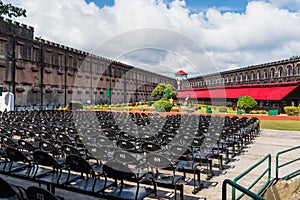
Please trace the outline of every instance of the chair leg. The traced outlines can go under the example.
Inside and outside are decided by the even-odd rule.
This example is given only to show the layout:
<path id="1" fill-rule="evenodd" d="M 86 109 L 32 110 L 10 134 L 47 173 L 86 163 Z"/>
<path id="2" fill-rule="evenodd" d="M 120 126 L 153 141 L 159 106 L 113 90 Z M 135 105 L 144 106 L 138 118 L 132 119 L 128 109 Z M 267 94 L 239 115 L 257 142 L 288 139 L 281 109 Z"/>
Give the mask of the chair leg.
<path id="1" fill-rule="evenodd" d="M 219 155 L 219 170 L 223 170 L 224 168 L 223 163 L 223 159 L 222 155 Z"/>
<path id="2" fill-rule="evenodd" d="M 200 170 L 196 169 L 194 171 L 194 188 L 192 192 L 194 194 L 198 193 L 202 188 L 202 186 L 200 178 Z M 196 172 L 197 174 L 197 181 L 196 178 Z"/>
<path id="3" fill-rule="evenodd" d="M 184 198 L 184 189 L 182 184 L 181 183 L 179 190 L 180 188 L 180 199 L 183 200 Z"/>
<path id="4" fill-rule="evenodd" d="M 207 175 L 206 180 L 210 180 L 211 179 L 213 175 L 212 170 L 212 160 L 207 160 Z"/>
<path id="5" fill-rule="evenodd" d="M 230 149 L 226 148 L 226 159 L 225 164 L 228 164 L 230 162 L 229 157 L 229 150 Z"/>

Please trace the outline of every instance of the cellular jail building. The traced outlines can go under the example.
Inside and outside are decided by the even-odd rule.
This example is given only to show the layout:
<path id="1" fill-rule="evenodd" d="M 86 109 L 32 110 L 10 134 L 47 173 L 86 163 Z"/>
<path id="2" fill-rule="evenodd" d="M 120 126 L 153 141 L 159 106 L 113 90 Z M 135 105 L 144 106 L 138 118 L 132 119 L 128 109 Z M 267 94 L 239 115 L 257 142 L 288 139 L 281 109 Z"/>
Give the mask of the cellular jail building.
<path id="1" fill-rule="evenodd" d="M 8 19 L 0 17 L 0 84 L 3 88 L 3 92 L 12 92 L 15 96 L 15 107 L 39 106 L 61 106 L 72 100 L 78 100 L 84 103 L 88 102 L 92 104 L 119 103 L 124 103 L 143 100 L 147 101 L 154 100 L 151 93 L 158 83 L 170 83 L 177 89 L 177 82 L 175 77 L 168 77 L 109 59 L 39 38 L 34 37 L 34 28 Z M 287 105 L 293 105 L 297 106 L 300 102 L 300 57 L 294 58 L 211 74 L 181 80 L 180 87 L 178 91 L 178 98 L 184 100 L 189 96 L 189 101 L 200 103 L 211 104 L 212 101 L 233 106 L 240 96 L 248 95 L 259 101 L 259 106 L 268 109 L 281 108 Z"/>
<path id="2" fill-rule="evenodd" d="M 3 87 L 4 92 L 9 91 L 15 94 L 15 106 L 39 106 L 54 105 L 52 106 L 64 105 L 71 100 L 78 100 L 84 103 L 88 101 L 92 104 L 111 103 L 123 103 L 132 101 L 149 100 L 153 100 L 151 93 L 158 83 L 164 83 L 177 84 L 174 79 L 108 59 L 75 49 L 38 38 L 34 38 L 34 28 L 8 19 L 0 18 L 0 83 Z"/>

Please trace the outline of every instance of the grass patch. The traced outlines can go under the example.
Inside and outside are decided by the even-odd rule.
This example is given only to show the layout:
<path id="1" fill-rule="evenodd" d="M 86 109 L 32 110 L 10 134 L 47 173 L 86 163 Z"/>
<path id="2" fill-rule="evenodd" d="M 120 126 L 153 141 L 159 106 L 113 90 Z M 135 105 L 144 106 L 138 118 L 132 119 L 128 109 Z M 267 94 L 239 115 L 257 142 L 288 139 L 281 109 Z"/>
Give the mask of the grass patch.
<path id="1" fill-rule="evenodd" d="M 300 131 L 300 121 L 298 120 L 261 120 L 261 128 L 264 129 L 284 130 L 298 131 Z"/>

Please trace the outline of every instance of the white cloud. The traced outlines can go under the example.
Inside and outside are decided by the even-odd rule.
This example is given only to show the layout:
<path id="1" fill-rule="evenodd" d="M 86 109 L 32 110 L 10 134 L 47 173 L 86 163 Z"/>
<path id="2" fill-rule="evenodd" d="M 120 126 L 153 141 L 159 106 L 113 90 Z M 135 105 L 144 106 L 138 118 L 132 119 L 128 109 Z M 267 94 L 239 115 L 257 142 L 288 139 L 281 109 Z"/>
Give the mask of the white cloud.
<path id="1" fill-rule="evenodd" d="M 298 0 L 269 0 L 269 2 L 271 2 L 274 6 L 282 8 L 285 8 L 293 10 L 299 10 L 300 8 L 300 1 Z"/>
<path id="2" fill-rule="evenodd" d="M 171 1 L 167 4 L 162 0 L 115 0 L 115 4 L 110 7 L 99 8 L 93 3 L 88 4 L 83 0 L 17 0 L 11 1 L 7 1 L 27 9 L 27 18 L 18 18 L 17 20 L 35 27 L 35 35 L 52 41 L 97 54 L 119 59 L 153 71 L 172 74 L 178 69 L 183 69 L 190 74 L 203 74 L 235 68 L 287 58 L 299 53 L 300 35 L 300 4 L 298 0 L 272 0 L 268 3 L 261 1 L 249 1 L 245 13 L 223 12 L 213 8 L 196 13 L 189 10 L 184 1 L 177 0 Z M 285 9 L 294 6 L 292 11 Z"/>

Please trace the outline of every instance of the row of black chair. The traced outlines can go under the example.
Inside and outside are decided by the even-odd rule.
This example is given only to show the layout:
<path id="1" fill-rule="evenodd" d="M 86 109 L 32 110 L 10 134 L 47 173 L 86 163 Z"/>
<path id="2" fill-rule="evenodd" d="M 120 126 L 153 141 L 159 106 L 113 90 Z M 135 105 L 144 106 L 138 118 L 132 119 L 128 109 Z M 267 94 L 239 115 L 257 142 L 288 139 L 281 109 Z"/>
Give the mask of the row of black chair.
<path id="1" fill-rule="evenodd" d="M 156 160 L 163 160 L 167 157 L 168 163 L 164 161 L 164 168 L 172 169 L 170 174 L 162 176 L 157 173 L 152 173 L 155 182 L 160 186 L 171 187 L 176 189 L 179 187 L 183 197 L 183 186 L 179 186 L 184 181 L 186 172 L 193 172 L 195 181 L 197 176 L 198 180 L 194 185 L 196 189 L 201 188 L 199 167 L 203 165 L 207 165 L 207 179 L 212 178 L 212 165 L 213 159 L 219 159 L 219 168 L 223 170 L 223 158 L 222 154 L 226 154 L 226 161 L 229 161 L 228 155 L 230 149 L 233 156 L 241 151 L 245 144 L 250 141 L 258 133 L 259 125 L 256 119 L 219 117 L 201 116 L 176 115 L 163 117 L 155 115 L 124 113 L 100 112 L 56 112 L 51 111 L 39 113 L 33 112 L 13 113 L 5 114 L 4 119 L 12 119 L 12 123 L 3 123 L 1 131 L 1 147 L 4 149 L 12 144 L 20 150 L 25 150 L 25 152 L 33 152 L 39 149 L 51 153 L 54 158 L 61 163 L 65 162 L 67 157 L 71 155 L 76 155 L 86 160 L 93 158 L 99 163 L 110 161 L 121 160 L 122 156 L 127 158 L 132 157 L 140 161 L 139 166 L 154 166 Z M 182 170 L 185 176 L 179 176 L 178 181 L 173 182 L 177 177 L 169 175 L 175 174 L 175 170 Z M 151 155 L 156 159 L 150 160 Z M 127 163 L 128 167 L 133 163 Z M 160 155 L 160 151 L 164 156 Z M 142 156 L 146 153 L 147 156 Z"/>
<path id="2" fill-rule="evenodd" d="M 0 189 L 1 187 L 0 193 L 0 197 L 1 199 L 20 200 L 41 200 L 39 199 L 48 200 L 62 200 L 65 198 L 58 196 L 56 196 L 52 193 L 40 187 L 33 186 L 29 186 L 26 190 L 25 188 L 18 185 L 11 184 L 0 177 Z"/>

